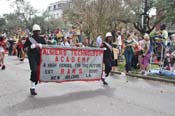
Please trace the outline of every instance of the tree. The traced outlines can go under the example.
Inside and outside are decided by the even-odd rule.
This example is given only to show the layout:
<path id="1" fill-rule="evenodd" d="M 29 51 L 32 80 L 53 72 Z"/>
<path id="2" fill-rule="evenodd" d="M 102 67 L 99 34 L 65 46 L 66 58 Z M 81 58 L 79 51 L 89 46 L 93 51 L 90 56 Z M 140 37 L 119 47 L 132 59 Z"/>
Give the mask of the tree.
<path id="1" fill-rule="evenodd" d="M 16 13 L 18 17 L 22 22 L 23 23 L 25 24 L 25 28 L 29 28 L 30 29 L 32 25 L 32 19 L 35 15 L 36 17 L 37 10 L 32 7 L 30 3 L 30 2 L 23 0 L 15 0 L 14 3 L 15 9 L 15 13 Z"/>
<path id="2" fill-rule="evenodd" d="M 143 34 L 145 33 L 149 33 L 154 30 L 156 26 L 162 22 L 169 21 L 173 22 L 175 18 L 174 19 L 175 15 L 174 11 L 175 9 L 173 0 L 124 0 L 118 1 L 120 0 L 73 0 L 72 4 L 73 7 L 67 10 L 65 10 L 64 15 L 66 20 L 68 20 L 73 23 L 78 22 L 82 24 L 82 29 L 91 33 L 92 34 L 94 38 L 99 32 L 105 33 L 104 32 L 108 31 L 115 30 L 116 26 L 120 24 L 121 22 L 125 24 L 133 24 L 133 25 L 139 32 Z M 157 16 L 150 16 L 150 12 L 154 10 L 152 9 L 157 9 Z"/>
<path id="3" fill-rule="evenodd" d="M 116 11 L 122 11 L 122 6 L 119 4 L 122 4 L 122 1 L 114 0 L 73 0 L 72 3 L 72 8 L 70 8 L 64 11 L 64 19 L 70 21 L 72 24 L 77 23 L 81 25 L 81 29 L 89 35 L 86 36 L 90 36 L 90 34 L 92 38 L 96 38 L 96 37 L 99 33 L 103 33 L 103 34 L 116 28 L 117 22 L 118 24 L 116 17 L 121 13 Z"/>
<path id="4" fill-rule="evenodd" d="M 173 0 L 139 0 L 124 0 L 127 7 L 126 11 L 132 11 L 131 13 L 127 13 L 128 17 L 126 21 L 124 18 L 126 18 L 127 17 L 123 17 L 123 20 L 126 22 L 129 22 L 133 24 L 135 28 L 143 34 L 146 33 L 150 33 L 157 25 L 173 16 L 175 16 L 172 11 L 174 11 L 175 7 L 172 5 L 171 5 L 173 2 Z M 152 10 L 153 9 L 157 9 L 157 16 L 151 17 L 150 18 L 149 14 Z M 144 20 L 141 20 L 142 19 Z"/>
<path id="5" fill-rule="evenodd" d="M 173 24 L 175 23 L 175 11 L 174 13 L 175 9 L 175 0 L 167 0 L 165 1 L 164 1 L 160 3 L 158 4 L 160 4 L 158 8 L 159 9 L 163 11 L 163 15 L 165 15 L 166 16 L 165 21 L 165 22 Z M 165 9 L 160 8 L 162 7 Z"/>
<path id="6" fill-rule="evenodd" d="M 26 26 L 24 25 L 23 24 L 17 15 L 17 14 L 12 13 L 10 14 L 4 14 L 4 19 L 6 20 L 6 24 L 4 28 L 10 32 L 12 33 L 16 31 L 16 29 L 20 28 L 24 28 Z"/>
<path id="7" fill-rule="evenodd" d="M 6 24 L 5 19 L 4 18 L 0 18 L 0 32 L 3 31 Z"/>

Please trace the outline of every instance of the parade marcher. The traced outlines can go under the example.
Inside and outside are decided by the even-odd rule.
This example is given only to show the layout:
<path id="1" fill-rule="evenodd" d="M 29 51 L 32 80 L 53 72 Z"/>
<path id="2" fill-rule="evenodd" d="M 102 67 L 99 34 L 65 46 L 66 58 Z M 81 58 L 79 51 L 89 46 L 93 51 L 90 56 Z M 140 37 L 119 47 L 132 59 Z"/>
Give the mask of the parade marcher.
<path id="1" fill-rule="evenodd" d="M 8 55 L 10 56 L 14 55 L 14 49 L 15 41 L 11 36 L 8 41 L 9 45 L 8 50 Z"/>
<path id="2" fill-rule="evenodd" d="M 25 57 L 25 54 L 23 49 L 24 47 L 24 42 L 23 44 L 22 39 L 20 39 L 19 41 L 18 39 L 17 46 L 18 51 L 17 55 L 19 59 L 20 57 L 20 61 L 23 61 Z M 23 37 L 23 39 L 24 39 L 24 38 Z"/>
<path id="3" fill-rule="evenodd" d="M 109 84 L 105 81 L 105 77 L 109 77 L 108 76 L 112 69 L 112 64 L 114 57 L 112 46 L 112 36 L 111 32 L 107 32 L 105 38 L 105 42 L 104 40 L 101 47 L 107 49 L 104 51 L 103 62 L 105 65 L 105 69 L 104 73 L 106 74 L 103 74 L 102 79 L 104 85 L 108 85 Z"/>
<path id="4" fill-rule="evenodd" d="M 5 50 L 6 44 L 4 40 L 4 37 L 2 35 L 0 38 L 0 66 L 3 71 L 5 68 L 4 60 L 5 56 Z"/>
<path id="5" fill-rule="evenodd" d="M 41 30 L 39 25 L 35 24 L 34 26 L 33 24 L 33 35 L 30 37 L 28 37 L 24 45 L 24 48 L 27 49 L 27 53 L 29 61 L 29 63 L 31 71 L 31 79 L 30 77 L 31 83 L 31 87 L 30 89 L 31 95 L 37 95 L 36 91 L 35 90 L 35 86 L 37 85 L 38 81 L 37 74 L 38 76 L 38 66 L 40 62 L 40 49 L 42 48 L 42 44 L 46 44 L 45 39 L 40 36 L 40 32 Z"/>

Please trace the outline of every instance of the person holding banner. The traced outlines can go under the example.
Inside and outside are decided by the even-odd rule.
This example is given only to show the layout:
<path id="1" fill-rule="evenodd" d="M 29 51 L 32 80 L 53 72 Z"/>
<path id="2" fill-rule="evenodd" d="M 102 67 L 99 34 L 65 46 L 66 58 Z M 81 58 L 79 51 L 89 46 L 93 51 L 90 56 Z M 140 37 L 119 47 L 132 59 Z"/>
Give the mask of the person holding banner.
<path id="1" fill-rule="evenodd" d="M 105 81 L 105 77 L 109 77 L 108 76 L 112 69 L 112 64 L 114 57 L 112 46 L 112 36 L 111 32 L 107 32 L 105 37 L 105 41 L 103 41 L 101 47 L 107 49 L 104 51 L 103 62 L 105 65 L 105 69 L 102 79 L 104 85 L 108 85 L 109 84 Z"/>
<path id="2" fill-rule="evenodd" d="M 36 91 L 35 90 L 35 86 L 36 86 L 38 82 L 38 77 L 37 79 L 38 73 L 38 66 L 40 62 L 40 49 L 42 48 L 42 44 L 46 44 L 46 43 L 45 39 L 40 36 L 40 32 L 41 30 L 39 25 L 35 24 L 34 26 L 33 24 L 33 35 L 31 37 L 27 38 L 27 39 L 24 45 L 24 49 L 28 50 L 27 51 L 28 59 L 29 59 L 29 63 L 31 71 L 31 76 L 30 78 L 31 82 L 31 86 L 30 91 L 31 95 L 37 95 Z"/>

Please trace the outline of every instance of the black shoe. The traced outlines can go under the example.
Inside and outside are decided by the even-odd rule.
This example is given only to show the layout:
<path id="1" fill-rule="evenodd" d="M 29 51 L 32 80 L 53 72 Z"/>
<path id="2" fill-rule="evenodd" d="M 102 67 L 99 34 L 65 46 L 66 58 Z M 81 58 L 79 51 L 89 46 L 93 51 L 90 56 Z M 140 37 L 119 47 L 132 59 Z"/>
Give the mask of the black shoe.
<path id="1" fill-rule="evenodd" d="M 25 60 L 24 59 L 20 59 L 21 62 Z"/>
<path id="2" fill-rule="evenodd" d="M 6 68 L 4 64 L 1 69 L 4 70 L 6 70 L 4 69 Z"/>
<path id="3" fill-rule="evenodd" d="M 109 75 L 109 73 L 106 73 L 105 77 L 108 77 Z"/>
<path id="4" fill-rule="evenodd" d="M 108 83 L 103 79 L 102 78 L 103 85 L 108 85 Z"/>
<path id="5" fill-rule="evenodd" d="M 31 95 L 37 95 L 37 92 L 36 94 L 35 89 L 30 89 Z"/>
<path id="6" fill-rule="evenodd" d="M 103 81 L 103 85 L 107 85 L 109 84 L 105 81 Z"/>
<path id="7" fill-rule="evenodd" d="M 35 84 L 36 86 L 38 83 L 38 81 L 36 81 Z"/>

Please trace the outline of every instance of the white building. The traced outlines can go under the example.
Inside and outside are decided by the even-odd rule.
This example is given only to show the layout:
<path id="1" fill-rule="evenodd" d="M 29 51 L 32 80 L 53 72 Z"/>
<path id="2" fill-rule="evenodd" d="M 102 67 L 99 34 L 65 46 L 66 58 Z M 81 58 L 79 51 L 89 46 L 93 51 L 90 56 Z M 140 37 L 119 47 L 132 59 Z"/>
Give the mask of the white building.
<path id="1" fill-rule="evenodd" d="M 57 18 L 62 17 L 63 11 L 65 8 L 69 8 L 71 4 L 71 0 L 63 0 L 49 4 L 49 8 L 48 6 L 47 10 L 51 16 L 52 17 Z"/>

